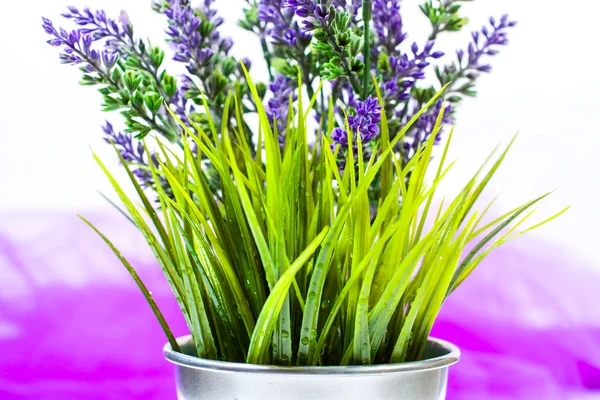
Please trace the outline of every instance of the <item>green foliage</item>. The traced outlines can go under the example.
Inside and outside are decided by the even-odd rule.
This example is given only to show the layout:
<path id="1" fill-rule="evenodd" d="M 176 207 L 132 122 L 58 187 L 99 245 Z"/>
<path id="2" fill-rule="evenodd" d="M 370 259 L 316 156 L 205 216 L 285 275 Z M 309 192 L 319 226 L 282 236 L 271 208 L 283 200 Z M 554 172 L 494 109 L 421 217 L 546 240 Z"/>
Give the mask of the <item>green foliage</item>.
<path id="1" fill-rule="evenodd" d="M 248 79 L 250 92 L 258 109 L 260 131 L 257 148 L 265 150 L 254 155 L 245 132 L 241 96 L 232 92 L 226 97 L 223 120 L 236 122 L 217 130 L 206 108 L 207 125 L 183 126 L 183 149 L 175 153 L 159 140 L 157 144 L 162 154 L 158 166 L 149 163 L 154 178 L 166 178 L 172 194 L 157 186 L 161 211 L 156 211 L 125 162 L 124 166 L 140 200 L 129 198 L 120 184 L 98 159 L 130 218 L 143 235 L 158 260 L 180 306 L 194 340 L 199 357 L 260 364 L 293 365 L 336 365 L 402 362 L 419 359 L 436 316 L 445 300 L 492 249 L 556 217 L 517 232 L 518 228 L 532 215 L 531 208 L 546 196 L 540 196 L 482 227 L 483 213 L 473 212 L 475 203 L 507 153 L 508 147 L 484 174 L 483 167 L 457 192 L 432 213 L 437 188 L 451 167 L 446 161 L 449 139 L 437 170 L 430 171 L 434 140 L 441 127 L 442 109 L 433 134 L 406 165 L 401 165 L 392 149 L 425 109 L 398 132 L 391 135 L 384 115 L 381 125 L 381 140 L 368 162 L 363 161 L 363 149 L 359 139 L 357 150 L 349 149 L 347 165 L 358 165 L 340 172 L 337 164 L 338 150 L 331 150 L 330 126 L 311 150 L 307 141 L 306 126 L 308 111 L 316 101 L 313 97 L 307 110 L 300 90 L 296 111 L 288 120 L 287 135 L 282 149 L 262 106 L 260 90 Z M 145 294 L 171 343 L 173 336 L 138 276 L 104 236 Z M 201 160 L 210 160 L 221 190 L 215 194 Z M 372 216 L 368 192 L 378 179 L 382 194 Z M 147 108 L 155 107 L 156 93 L 144 96 Z M 424 107 L 430 107 L 438 98 L 439 92 Z M 473 248 L 465 257 L 466 247 Z"/>
<path id="2" fill-rule="evenodd" d="M 148 92 L 144 97 L 144 102 L 149 111 L 154 115 L 157 113 L 160 108 L 162 104 L 164 99 L 158 93 L 154 92 Z"/>
<path id="3" fill-rule="evenodd" d="M 461 3 L 471 1 L 473 0 L 429 0 L 419 6 L 424 15 L 429 19 L 433 29 L 430 40 L 434 40 L 440 32 L 454 32 L 459 31 L 462 27 L 468 23 L 468 18 L 459 16 L 459 12 L 461 8 Z"/>
<path id="4" fill-rule="evenodd" d="M 321 77 L 326 80 L 333 80 L 342 77 L 346 77 L 357 91 L 361 88 L 359 78 L 363 73 L 365 66 L 359 57 L 363 44 L 360 36 L 355 33 L 351 28 L 351 17 L 348 12 L 336 10 L 333 6 L 329 8 L 330 20 L 324 22 L 314 33 L 312 48 L 319 53 L 327 60 L 323 65 L 321 71 Z"/>
<path id="5" fill-rule="evenodd" d="M 177 84 L 175 78 L 161 68 L 166 53 L 158 47 L 147 46 L 143 41 L 139 41 L 129 49 L 129 54 L 121 58 L 108 70 L 99 69 L 90 72 L 83 68 L 82 85 L 90 86 L 95 85 L 101 87 L 97 90 L 103 95 L 103 111 L 120 111 L 125 120 L 127 131 L 132 133 L 138 138 L 142 138 L 152 131 L 157 132 L 170 141 L 177 141 L 179 129 L 174 119 L 158 115 L 164 102 L 169 103 L 177 92 Z"/>
<path id="6" fill-rule="evenodd" d="M 244 18 L 238 21 L 238 25 L 244 29 L 250 31 L 254 31 L 254 27 L 259 24 L 258 15 L 258 7 L 254 4 L 250 4 L 250 7 L 243 10 L 244 14 Z"/>
<path id="7" fill-rule="evenodd" d="M 274 69 L 281 74 L 289 78 L 295 79 L 298 74 L 298 68 L 289 61 L 285 59 L 281 58 L 271 58 L 271 64 Z"/>

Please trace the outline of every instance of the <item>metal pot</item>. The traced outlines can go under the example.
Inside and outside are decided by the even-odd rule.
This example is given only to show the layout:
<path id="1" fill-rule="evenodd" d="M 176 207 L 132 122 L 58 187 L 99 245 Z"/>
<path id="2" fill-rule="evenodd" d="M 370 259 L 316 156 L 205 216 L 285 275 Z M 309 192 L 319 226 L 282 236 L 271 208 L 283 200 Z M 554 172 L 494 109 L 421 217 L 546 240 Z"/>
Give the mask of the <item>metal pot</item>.
<path id="1" fill-rule="evenodd" d="M 385 365 L 330 367 L 286 367 L 258 365 L 207 360 L 194 356 L 195 350 L 190 335 L 177 339 L 183 353 L 174 352 L 168 344 L 164 346 L 165 358 L 176 365 L 176 385 L 178 400 L 371 400 L 445 400 L 448 375 L 448 368 L 459 360 L 460 352 L 456 346 L 446 341 L 429 338 L 422 361 Z"/>

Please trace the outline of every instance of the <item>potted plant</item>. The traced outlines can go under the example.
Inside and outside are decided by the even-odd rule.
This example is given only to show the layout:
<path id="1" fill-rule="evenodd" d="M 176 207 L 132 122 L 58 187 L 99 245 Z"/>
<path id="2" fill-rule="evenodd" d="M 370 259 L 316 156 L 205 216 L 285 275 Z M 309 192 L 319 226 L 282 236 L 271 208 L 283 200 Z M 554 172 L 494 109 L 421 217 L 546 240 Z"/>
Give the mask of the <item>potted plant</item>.
<path id="1" fill-rule="evenodd" d="M 166 0 L 153 5 L 170 20 L 167 31 L 178 61 L 185 62 L 189 73 L 179 83 L 162 68 L 164 52 L 134 38 L 132 26 L 124 13 L 118 22 L 99 12 L 70 8 L 66 15 L 81 27 L 71 32 L 55 28 L 51 21 L 43 19 L 52 45 L 63 46 L 62 61 L 82 66 L 84 84 L 100 85 L 106 110 L 120 110 L 127 124 L 126 134 L 116 133 L 110 123 L 104 128 L 108 141 L 115 149 L 137 198 L 132 197 L 95 155 L 124 207 L 122 211 L 142 233 L 168 280 L 192 335 L 176 339 L 141 278 L 108 238 L 89 223 L 117 255 L 144 294 L 167 337 L 164 356 L 176 365 L 179 399 L 415 399 L 444 399 L 449 366 L 458 361 L 460 351 L 452 344 L 428 336 L 443 302 L 493 249 L 565 212 L 523 228 L 540 196 L 491 221 L 483 222 L 487 210 L 475 212 L 475 203 L 504 158 L 510 145 L 485 170 L 483 166 L 453 197 L 434 203 L 437 188 L 453 164 L 446 161 L 452 130 L 433 167 L 434 149 L 461 96 L 470 95 L 478 72 L 490 70 L 479 59 L 495 53 L 494 47 L 506 43 L 505 30 L 515 24 L 504 17 L 474 37 L 467 52 L 457 52 L 457 61 L 436 71 L 442 88 L 418 88 L 430 60 L 442 57 L 430 41 L 421 49 L 415 43 L 406 54 L 397 50 L 404 39 L 397 1 L 354 2 L 334 1 L 327 5 L 301 0 L 250 2 L 241 26 L 260 35 L 272 81 L 269 88 L 250 79 L 248 60 L 239 64 L 228 53 L 232 43 L 218 34 L 220 22 L 208 0 L 196 11 L 185 0 Z M 464 23 L 458 1 L 429 2 L 421 7 L 432 23 L 432 41 L 440 32 L 458 30 Z M 99 40 L 106 46 L 101 52 L 93 47 Z"/>

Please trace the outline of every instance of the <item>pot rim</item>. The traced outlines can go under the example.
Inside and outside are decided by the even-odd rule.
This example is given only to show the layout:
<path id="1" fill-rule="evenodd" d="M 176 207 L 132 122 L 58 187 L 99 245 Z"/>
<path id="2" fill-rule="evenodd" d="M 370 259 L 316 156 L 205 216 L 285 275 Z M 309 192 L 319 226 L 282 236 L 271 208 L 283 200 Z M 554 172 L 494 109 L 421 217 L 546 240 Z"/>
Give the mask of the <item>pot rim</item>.
<path id="1" fill-rule="evenodd" d="M 170 362 L 180 366 L 194 369 L 226 372 L 247 373 L 265 373 L 288 374 L 317 375 L 380 374 L 425 371 L 449 367 L 459 361 L 461 353 L 457 346 L 445 340 L 430 337 L 427 342 L 443 350 L 444 355 L 423 360 L 403 363 L 360 366 L 353 365 L 349 366 L 281 366 L 249 364 L 205 359 L 173 351 L 168 342 L 163 348 L 164 357 Z M 190 334 L 176 339 L 179 345 L 183 347 L 193 341 Z"/>

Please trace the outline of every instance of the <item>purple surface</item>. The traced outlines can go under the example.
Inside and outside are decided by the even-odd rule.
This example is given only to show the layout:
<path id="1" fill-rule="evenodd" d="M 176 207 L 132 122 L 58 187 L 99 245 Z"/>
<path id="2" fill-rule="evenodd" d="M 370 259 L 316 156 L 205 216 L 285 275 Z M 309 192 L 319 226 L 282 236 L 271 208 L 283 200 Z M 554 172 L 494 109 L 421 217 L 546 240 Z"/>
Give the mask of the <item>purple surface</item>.
<path id="1" fill-rule="evenodd" d="M 161 349 L 165 338 L 143 298 L 125 271 L 99 238 L 72 214 L 30 213 L 0 216 L 0 399 L 70 400 L 103 399 L 175 399 L 172 367 L 162 358 Z M 520 245 L 498 249 L 446 303 L 433 335 L 452 341 L 462 348 L 463 359 L 451 371 L 449 399 L 600 399 L 600 312 L 598 308 L 600 271 L 582 265 L 554 245 L 525 238 Z M 148 250 L 132 226 L 114 214 L 86 213 L 95 224 L 117 243 L 148 284 L 176 333 L 185 335 L 186 329 L 173 298 Z"/>

